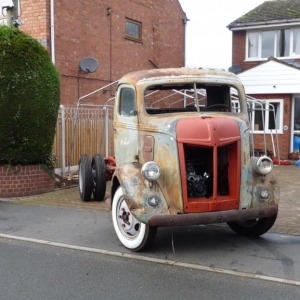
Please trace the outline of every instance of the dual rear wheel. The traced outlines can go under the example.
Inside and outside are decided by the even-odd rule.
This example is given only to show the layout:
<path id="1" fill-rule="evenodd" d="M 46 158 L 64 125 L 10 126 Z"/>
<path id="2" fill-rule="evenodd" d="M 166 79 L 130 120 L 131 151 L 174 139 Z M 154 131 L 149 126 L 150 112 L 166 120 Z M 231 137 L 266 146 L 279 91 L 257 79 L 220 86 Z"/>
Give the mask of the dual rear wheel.
<path id="1" fill-rule="evenodd" d="M 89 201 L 93 193 L 94 200 L 99 201 L 103 201 L 105 197 L 106 187 L 106 167 L 105 162 L 103 158 L 99 153 L 93 156 L 92 161 L 88 155 L 84 154 L 85 155 L 81 155 L 79 162 L 79 170 L 78 174 L 79 184 L 79 191 L 80 197 L 82 201 Z"/>

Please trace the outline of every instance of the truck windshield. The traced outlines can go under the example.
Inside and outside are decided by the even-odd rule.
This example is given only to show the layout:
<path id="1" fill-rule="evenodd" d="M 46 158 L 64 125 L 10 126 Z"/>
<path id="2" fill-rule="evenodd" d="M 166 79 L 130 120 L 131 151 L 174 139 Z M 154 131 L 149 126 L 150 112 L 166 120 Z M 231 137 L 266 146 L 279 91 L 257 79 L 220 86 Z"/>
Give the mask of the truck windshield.
<path id="1" fill-rule="evenodd" d="M 155 85 L 145 90 L 144 97 L 146 112 L 149 114 L 157 114 L 183 112 L 203 112 L 207 111 L 222 112 L 229 112 L 236 113 L 240 111 L 240 103 L 237 90 L 234 88 L 227 85 L 216 85 L 208 84 L 206 85 L 197 83 L 190 83 L 188 84 L 175 84 Z"/>

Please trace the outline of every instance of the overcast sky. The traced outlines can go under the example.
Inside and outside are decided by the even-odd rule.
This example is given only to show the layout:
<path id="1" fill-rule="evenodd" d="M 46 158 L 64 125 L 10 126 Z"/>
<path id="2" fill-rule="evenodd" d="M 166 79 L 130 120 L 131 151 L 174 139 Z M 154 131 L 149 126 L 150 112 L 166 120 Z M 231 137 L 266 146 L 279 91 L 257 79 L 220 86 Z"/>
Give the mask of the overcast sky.
<path id="1" fill-rule="evenodd" d="M 187 24 L 186 51 L 186 66 L 219 68 L 228 69 L 231 65 L 232 38 L 231 37 L 232 33 L 226 26 L 238 18 L 264 2 L 264 0 L 179 0 L 184 11 L 190 20 Z"/>

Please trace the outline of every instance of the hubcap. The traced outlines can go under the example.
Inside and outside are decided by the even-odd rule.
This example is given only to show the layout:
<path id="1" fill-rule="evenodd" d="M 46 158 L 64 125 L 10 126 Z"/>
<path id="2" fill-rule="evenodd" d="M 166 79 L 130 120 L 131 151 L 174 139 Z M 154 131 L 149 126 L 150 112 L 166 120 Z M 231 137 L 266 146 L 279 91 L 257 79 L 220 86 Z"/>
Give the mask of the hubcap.
<path id="1" fill-rule="evenodd" d="M 117 221 L 119 229 L 123 236 L 127 238 L 128 239 L 133 239 L 138 235 L 140 228 L 140 222 L 133 216 L 129 210 L 127 205 L 123 197 L 122 198 L 119 202 L 116 213 L 117 215 Z"/>

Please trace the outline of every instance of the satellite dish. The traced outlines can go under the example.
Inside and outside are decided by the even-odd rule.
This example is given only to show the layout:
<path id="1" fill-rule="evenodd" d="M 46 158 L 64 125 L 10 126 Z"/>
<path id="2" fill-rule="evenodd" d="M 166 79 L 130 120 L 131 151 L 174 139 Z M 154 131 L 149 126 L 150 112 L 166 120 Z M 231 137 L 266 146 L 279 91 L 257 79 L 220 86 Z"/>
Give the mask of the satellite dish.
<path id="1" fill-rule="evenodd" d="M 243 70 L 241 66 L 239 65 L 233 65 L 229 68 L 229 72 L 231 72 L 235 74 L 236 74 L 242 71 Z"/>
<path id="2" fill-rule="evenodd" d="M 99 66 L 99 64 L 98 60 L 92 57 L 87 57 L 82 59 L 79 65 L 81 70 L 87 73 L 91 73 L 97 70 Z"/>

